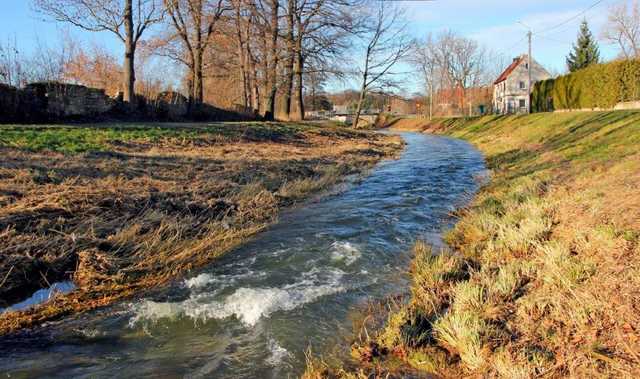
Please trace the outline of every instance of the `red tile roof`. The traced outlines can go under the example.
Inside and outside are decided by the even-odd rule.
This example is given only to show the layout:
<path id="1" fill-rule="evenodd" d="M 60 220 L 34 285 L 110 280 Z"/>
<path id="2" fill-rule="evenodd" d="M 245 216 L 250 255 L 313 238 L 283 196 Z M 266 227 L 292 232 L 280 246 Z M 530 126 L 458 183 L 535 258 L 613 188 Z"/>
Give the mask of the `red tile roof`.
<path id="1" fill-rule="evenodd" d="M 524 56 L 523 56 L 516 58 L 498 78 L 494 83 L 495 84 L 501 83 L 502 81 L 506 80 L 511 73 L 524 61 Z"/>

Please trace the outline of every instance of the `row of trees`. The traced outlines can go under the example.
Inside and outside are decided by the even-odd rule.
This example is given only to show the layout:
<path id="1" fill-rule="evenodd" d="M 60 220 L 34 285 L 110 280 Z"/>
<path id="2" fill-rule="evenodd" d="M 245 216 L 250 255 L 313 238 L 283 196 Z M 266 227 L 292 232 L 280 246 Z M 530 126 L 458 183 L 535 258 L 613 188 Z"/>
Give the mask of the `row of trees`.
<path id="1" fill-rule="evenodd" d="M 307 81 L 319 82 L 331 75 L 344 75 L 348 73 L 339 63 L 354 40 L 367 32 L 370 2 L 363 0 L 32 0 L 37 10 L 52 19 L 94 32 L 110 32 L 123 43 L 124 55 L 122 67 L 123 99 L 131 104 L 135 103 L 136 57 L 141 47 L 148 53 L 168 58 L 185 68 L 184 84 L 191 102 L 197 104 L 205 101 L 205 80 L 234 80 L 233 87 L 240 89 L 238 104 L 258 111 L 267 119 L 274 119 L 279 104 L 280 118 L 298 120 L 304 117 L 303 89 Z"/>
<path id="2" fill-rule="evenodd" d="M 418 44 L 411 55 L 410 60 L 422 76 L 426 87 L 427 96 L 429 103 L 428 110 L 431 115 L 434 107 L 433 103 L 437 93 L 445 91 L 459 93 L 459 98 L 455 100 L 456 106 L 464 110 L 467 102 L 469 89 L 486 86 L 493 82 L 505 65 L 502 57 L 488 50 L 472 39 L 461 36 L 450 30 L 446 30 L 436 35 L 430 34 Z"/>

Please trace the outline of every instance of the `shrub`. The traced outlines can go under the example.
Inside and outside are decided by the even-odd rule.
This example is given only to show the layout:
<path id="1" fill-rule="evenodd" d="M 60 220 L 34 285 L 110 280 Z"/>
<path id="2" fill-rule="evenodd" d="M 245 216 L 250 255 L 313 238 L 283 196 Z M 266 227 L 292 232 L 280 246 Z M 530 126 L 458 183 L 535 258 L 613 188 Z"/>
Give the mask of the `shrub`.
<path id="1" fill-rule="evenodd" d="M 548 112 L 553 111 L 553 91 L 555 79 L 549 79 L 535 83 L 532 94 L 532 110 L 534 113 L 543 112 Z"/>
<path id="2" fill-rule="evenodd" d="M 553 79 L 543 81 L 536 83 L 532 95 L 532 107 L 534 112 L 541 112 L 552 111 L 556 109 L 590 109 L 595 108 L 608 109 L 613 108 L 618 102 L 640 100 L 640 60 L 620 60 L 603 64 L 592 65 L 584 69 Z"/>

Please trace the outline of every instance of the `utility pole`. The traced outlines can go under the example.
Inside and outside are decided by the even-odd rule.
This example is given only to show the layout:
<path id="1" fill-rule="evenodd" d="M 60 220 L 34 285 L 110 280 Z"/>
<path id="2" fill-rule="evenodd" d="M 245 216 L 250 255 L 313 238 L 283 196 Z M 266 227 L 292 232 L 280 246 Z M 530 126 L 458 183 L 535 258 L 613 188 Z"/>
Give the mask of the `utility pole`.
<path id="1" fill-rule="evenodd" d="M 527 110 L 530 115 L 531 111 L 532 83 L 532 32 L 530 29 L 527 34 L 528 36 L 528 89 Z"/>
<path id="2" fill-rule="evenodd" d="M 429 79 L 430 90 L 429 101 L 430 102 L 429 109 L 429 118 L 430 122 L 432 120 L 433 112 L 433 95 L 434 97 L 433 82 L 434 78 L 433 77 L 433 65 L 431 65 L 430 70 L 430 75 L 431 75 Z"/>

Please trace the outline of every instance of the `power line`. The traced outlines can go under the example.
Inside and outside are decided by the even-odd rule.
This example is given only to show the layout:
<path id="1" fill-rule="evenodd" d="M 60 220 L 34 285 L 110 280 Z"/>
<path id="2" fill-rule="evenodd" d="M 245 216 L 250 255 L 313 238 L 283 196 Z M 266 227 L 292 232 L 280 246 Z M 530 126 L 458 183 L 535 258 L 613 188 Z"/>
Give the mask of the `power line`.
<path id="1" fill-rule="evenodd" d="M 561 44 L 573 44 L 573 42 L 565 41 L 563 41 L 545 36 L 540 35 L 536 35 L 537 37 L 545 40 Z"/>
<path id="2" fill-rule="evenodd" d="M 508 54 L 510 54 L 513 50 L 515 48 L 521 44 L 526 38 L 527 40 L 527 36 L 525 34 L 525 36 L 521 38 L 515 43 L 509 47 L 508 48 L 500 49 L 496 50 L 496 53 L 503 55 L 510 58 Z"/>
<path id="3" fill-rule="evenodd" d="M 554 26 L 549 28 L 545 28 L 544 32 L 542 32 L 542 35 L 547 34 L 551 31 L 555 30 L 567 24 L 585 14 L 597 6 L 606 1 L 607 0 L 598 0 L 589 7 L 579 13 L 560 23 Z M 535 33 L 539 35 L 541 34 L 537 33 Z"/>

